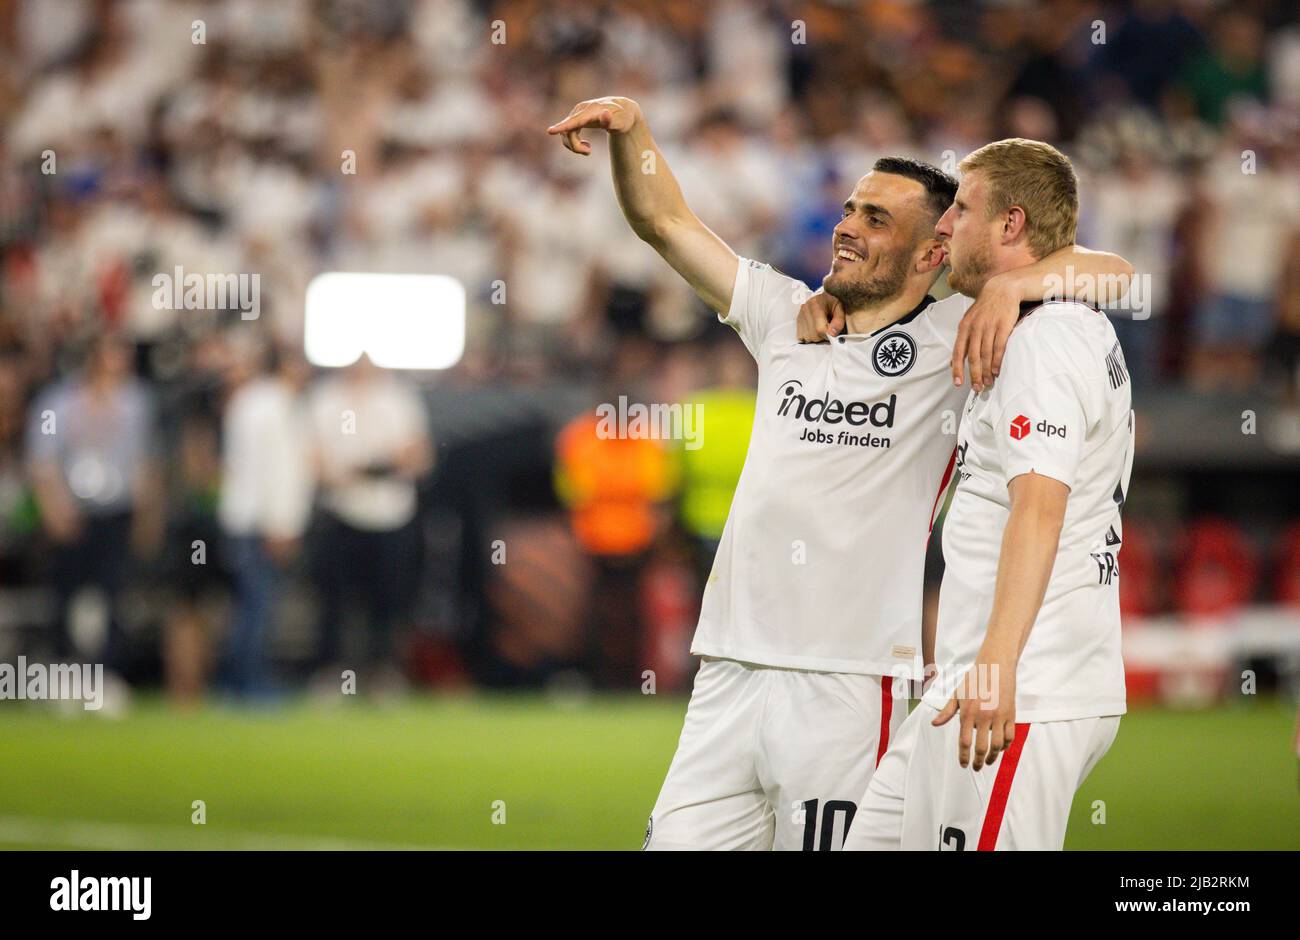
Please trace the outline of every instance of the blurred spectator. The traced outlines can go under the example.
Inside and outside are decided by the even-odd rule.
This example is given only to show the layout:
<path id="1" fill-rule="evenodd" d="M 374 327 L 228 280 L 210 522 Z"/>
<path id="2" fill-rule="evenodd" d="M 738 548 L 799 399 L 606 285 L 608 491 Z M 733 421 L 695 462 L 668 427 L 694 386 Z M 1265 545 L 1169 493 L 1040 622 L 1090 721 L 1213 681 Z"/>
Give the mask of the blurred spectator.
<path id="1" fill-rule="evenodd" d="M 679 452 L 681 467 L 680 516 L 683 527 L 695 542 L 700 591 L 709 574 L 747 454 L 755 410 L 753 359 L 741 343 L 725 339 L 708 353 L 716 370 L 716 382 L 710 386 L 692 393 L 683 407 L 699 407 L 702 421 L 696 446 L 682 446 Z"/>
<path id="2" fill-rule="evenodd" d="M 1280 370 L 1288 408 L 1287 419 L 1295 425 L 1291 438 L 1300 448 L 1300 278 L 1294 275 L 1300 268 L 1300 222 L 1298 222 L 1291 236 L 1282 269 L 1282 286 L 1280 295 L 1277 333 L 1272 344 L 1275 354 L 1275 361 Z"/>
<path id="3" fill-rule="evenodd" d="M 1243 98 L 1260 104 L 1268 98 L 1267 73 L 1263 57 L 1263 24 L 1248 12 L 1228 7 L 1219 13 L 1213 28 L 1209 48 L 1189 63 L 1180 83 L 1192 99 L 1195 112 L 1200 118 L 1213 125 L 1222 124 L 1227 117 L 1230 104 Z M 1150 56 L 1152 50 L 1145 50 L 1143 55 Z"/>
<path id="4" fill-rule="evenodd" d="M 21 358 L 13 353 L 0 354 L 0 585 L 15 586 L 27 584 L 32 575 L 31 563 L 34 536 L 39 525 L 38 512 L 24 460 L 23 442 L 26 398 L 26 381 Z"/>
<path id="5" fill-rule="evenodd" d="M 132 550 L 142 554 L 156 545 L 161 525 L 156 444 L 155 407 L 151 391 L 132 375 L 131 348 L 117 334 L 104 333 L 90 343 L 83 370 L 49 388 L 35 400 L 29 415 L 26 450 L 44 530 L 51 543 L 50 576 L 56 599 L 54 656 L 97 657 L 110 668 L 119 668 L 120 620 L 117 604 Z M 101 637 L 97 649 L 83 649 L 79 627 Z"/>
<path id="6" fill-rule="evenodd" d="M 169 606 L 163 626 L 162 654 L 165 686 L 170 699 L 179 706 L 190 707 L 198 703 L 211 675 L 214 643 L 230 584 L 222 552 L 223 542 L 217 513 L 221 492 L 221 432 L 225 345 L 217 337 L 196 345 L 187 377 L 180 394 L 175 464 L 169 486 L 168 536 L 159 571 Z"/>
<path id="7" fill-rule="evenodd" d="M 429 473 L 434 461 L 427 417 L 420 396 L 410 382 L 375 366 L 364 355 L 357 363 L 317 384 L 309 396 L 312 455 L 318 481 L 322 517 L 315 543 L 315 576 L 321 611 L 317 664 L 327 682 L 338 683 L 338 669 L 355 661 L 345 656 L 343 637 L 352 600 L 360 600 L 369 634 L 360 689 L 392 687 L 398 680 L 394 668 L 394 637 L 408 612 L 419 560 L 420 535 L 417 523 L 417 482 Z"/>
<path id="8" fill-rule="evenodd" d="M 599 678 L 608 686 L 625 688 L 636 681 L 644 638 L 640 578 L 641 565 L 667 520 L 662 506 L 673 494 L 677 484 L 673 464 L 655 422 L 646 421 L 638 431 L 625 418 L 632 403 L 645 404 L 625 395 L 614 395 L 600 409 L 577 416 L 562 429 L 556 441 L 555 485 L 562 502 L 569 510 L 570 524 L 579 542 L 595 562 L 597 569 L 590 620 Z"/>
<path id="9" fill-rule="evenodd" d="M 1138 0 L 1129 11 L 1123 14 L 1104 44 L 1097 45 L 1096 64 L 1104 75 L 1113 75 L 1122 83 L 1123 89 L 1138 102 L 1152 108 L 1159 106 L 1167 88 L 1180 74 L 1183 66 L 1200 51 L 1203 41 L 1200 30 L 1175 0 Z"/>
<path id="10" fill-rule="evenodd" d="M 276 609 L 282 589 L 284 571 L 298 552 L 310 509 L 311 486 L 304 422 L 297 396 L 304 376 L 293 358 L 270 353 L 246 335 L 232 354 L 227 377 L 229 395 L 223 418 L 223 468 L 218 517 L 225 540 L 224 554 L 233 578 L 232 614 L 223 666 L 225 686 L 234 696 L 253 699 L 267 697 L 275 692 L 268 660 Z"/>
<path id="11" fill-rule="evenodd" d="M 1247 147 L 1248 138 L 1234 134 L 1220 154 L 1205 169 L 1206 219 L 1198 256 L 1205 274 L 1205 295 L 1194 317 L 1195 344 L 1190 377 L 1201 389 L 1228 385 L 1244 391 L 1258 384 L 1262 349 L 1275 333 L 1285 263 L 1293 239 L 1300 230 L 1300 181 L 1274 165 L 1268 152 L 1259 147 Z"/>
<path id="12" fill-rule="evenodd" d="M 1175 175 L 1153 158 L 1153 154 L 1141 150 L 1134 144 L 1119 154 L 1118 165 L 1091 175 L 1087 181 L 1089 196 L 1083 209 L 1090 244 L 1103 245 L 1129 260 L 1138 276 L 1121 310 L 1108 311 L 1135 384 L 1144 386 L 1159 380 L 1163 339 L 1170 296 L 1170 265 L 1174 247 L 1174 228 L 1187 198 Z"/>
<path id="13" fill-rule="evenodd" d="M 603 420 L 593 412 L 579 416 L 566 425 L 557 439 L 557 489 L 563 502 L 569 507 L 572 528 L 585 548 L 594 555 L 613 558 L 634 555 L 648 547 L 661 524 L 655 508 L 672 494 L 672 475 L 663 444 L 649 438 L 605 436 L 598 432 Z"/>

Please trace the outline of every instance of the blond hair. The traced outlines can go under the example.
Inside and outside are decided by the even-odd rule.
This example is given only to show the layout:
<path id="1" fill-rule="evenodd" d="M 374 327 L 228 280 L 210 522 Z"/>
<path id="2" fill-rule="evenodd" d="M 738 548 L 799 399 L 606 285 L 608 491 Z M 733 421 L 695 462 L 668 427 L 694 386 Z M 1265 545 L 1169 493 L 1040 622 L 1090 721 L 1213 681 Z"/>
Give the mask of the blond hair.
<path id="1" fill-rule="evenodd" d="M 1020 138 L 1011 138 L 987 144 L 968 155 L 959 164 L 963 175 L 978 170 L 984 175 L 989 187 L 987 212 L 991 218 L 1018 205 L 1026 215 L 1025 230 L 1029 247 L 1036 258 L 1042 258 L 1075 242 L 1078 213 L 1078 181 L 1070 160 L 1054 147 L 1043 142 Z"/>

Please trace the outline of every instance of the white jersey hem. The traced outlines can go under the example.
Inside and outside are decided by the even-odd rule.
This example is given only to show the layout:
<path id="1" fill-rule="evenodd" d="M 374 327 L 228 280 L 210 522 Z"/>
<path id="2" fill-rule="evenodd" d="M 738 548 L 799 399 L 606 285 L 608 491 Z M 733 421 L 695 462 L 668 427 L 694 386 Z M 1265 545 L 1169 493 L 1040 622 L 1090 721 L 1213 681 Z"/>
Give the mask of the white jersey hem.
<path id="1" fill-rule="evenodd" d="M 692 645 L 691 654 L 697 656 L 724 659 L 757 666 L 823 673 L 840 673 L 914 680 L 922 677 L 922 668 L 910 663 L 817 658 L 757 652 L 752 650 L 729 648 L 710 645 Z"/>
<path id="2" fill-rule="evenodd" d="M 1106 699 L 1094 704 L 1069 707 L 1064 706 L 1026 709 L 1016 708 L 1015 721 L 1018 723 L 1040 723 L 1077 720 L 1092 718 L 1118 717 L 1127 713 L 1126 699 Z M 922 699 L 923 704 L 941 711 L 951 696 L 940 697 L 928 692 Z"/>

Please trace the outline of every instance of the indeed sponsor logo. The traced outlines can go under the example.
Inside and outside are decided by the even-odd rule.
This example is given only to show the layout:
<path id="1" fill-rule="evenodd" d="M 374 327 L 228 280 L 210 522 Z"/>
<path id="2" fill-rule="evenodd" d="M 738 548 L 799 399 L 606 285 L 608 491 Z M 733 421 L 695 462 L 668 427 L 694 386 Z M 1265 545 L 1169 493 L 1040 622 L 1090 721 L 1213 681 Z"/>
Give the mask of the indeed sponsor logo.
<path id="1" fill-rule="evenodd" d="M 853 426 L 893 427 L 898 394 L 891 394 L 887 400 L 874 403 L 854 401 L 847 404 L 826 394 L 819 398 L 810 399 L 801 392 L 802 383 L 797 380 L 789 380 L 779 388 L 778 416 L 791 416 L 812 423 L 837 424 L 843 422 Z"/>

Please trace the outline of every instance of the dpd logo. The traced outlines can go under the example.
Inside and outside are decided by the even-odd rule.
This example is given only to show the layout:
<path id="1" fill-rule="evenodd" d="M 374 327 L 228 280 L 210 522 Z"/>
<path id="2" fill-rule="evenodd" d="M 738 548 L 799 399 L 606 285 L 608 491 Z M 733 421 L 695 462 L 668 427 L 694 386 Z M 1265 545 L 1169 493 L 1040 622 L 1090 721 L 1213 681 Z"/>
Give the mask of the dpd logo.
<path id="1" fill-rule="evenodd" d="M 1066 425 L 1058 426 L 1051 424 L 1045 420 L 1041 420 L 1036 424 L 1032 424 L 1030 418 L 1022 414 L 1011 420 L 1009 432 L 1013 440 L 1021 440 L 1028 436 L 1033 429 L 1049 438 L 1054 437 L 1066 438 L 1067 433 Z"/>

